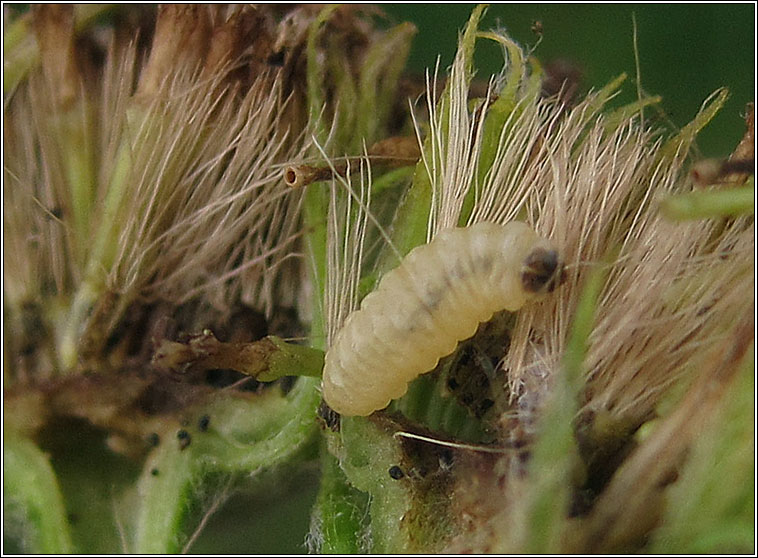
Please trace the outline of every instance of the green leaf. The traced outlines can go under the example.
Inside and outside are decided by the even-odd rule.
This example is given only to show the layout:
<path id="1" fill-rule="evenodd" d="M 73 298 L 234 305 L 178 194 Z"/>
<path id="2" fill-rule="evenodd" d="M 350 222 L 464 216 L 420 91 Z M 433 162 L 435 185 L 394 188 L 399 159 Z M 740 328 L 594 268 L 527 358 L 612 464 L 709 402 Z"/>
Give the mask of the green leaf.
<path id="1" fill-rule="evenodd" d="M 482 184 L 484 178 L 491 168 L 496 156 L 504 126 L 519 102 L 519 88 L 525 75 L 524 59 L 523 54 L 519 46 L 507 37 L 497 33 L 479 33 L 479 36 L 499 43 L 503 48 L 507 70 L 505 74 L 505 81 L 495 100 L 487 110 L 481 142 L 481 151 L 478 172 L 478 183 Z M 468 218 L 469 211 L 462 214 L 462 221 Z M 535 97 L 539 90 L 531 92 Z"/>
<path id="2" fill-rule="evenodd" d="M 691 146 L 698 134 L 713 118 L 721 109 L 726 102 L 729 96 L 729 92 L 727 88 L 720 88 L 710 95 L 703 104 L 700 110 L 694 119 L 680 130 L 679 133 L 667 141 L 661 148 L 659 152 L 659 158 L 663 160 L 671 160 L 686 155 Z"/>

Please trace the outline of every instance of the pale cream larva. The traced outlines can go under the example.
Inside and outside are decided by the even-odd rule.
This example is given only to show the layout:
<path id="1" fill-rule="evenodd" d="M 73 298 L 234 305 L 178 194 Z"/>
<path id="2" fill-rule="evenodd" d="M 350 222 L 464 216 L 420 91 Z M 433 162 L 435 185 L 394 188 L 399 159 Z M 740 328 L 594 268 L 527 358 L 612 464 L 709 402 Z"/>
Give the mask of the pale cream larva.
<path id="1" fill-rule="evenodd" d="M 557 253 L 547 240 L 543 239 L 524 223 L 512 222 L 505 225 L 486 223 L 443 231 L 431 242 L 413 249 L 403 260 L 400 266 L 384 275 L 376 290 L 365 297 L 358 309 L 349 315 L 326 354 L 323 382 L 323 396 L 327 404 L 339 414 L 364 416 L 384 407 L 407 391 L 408 383 L 418 376 L 433 369 L 441 358 L 452 353 L 459 342 L 472 336 L 481 322 L 489 320 L 495 312 L 503 310 L 516 311 L 528 301 L 554 289 L 562 281 L 562 265 Z"/>

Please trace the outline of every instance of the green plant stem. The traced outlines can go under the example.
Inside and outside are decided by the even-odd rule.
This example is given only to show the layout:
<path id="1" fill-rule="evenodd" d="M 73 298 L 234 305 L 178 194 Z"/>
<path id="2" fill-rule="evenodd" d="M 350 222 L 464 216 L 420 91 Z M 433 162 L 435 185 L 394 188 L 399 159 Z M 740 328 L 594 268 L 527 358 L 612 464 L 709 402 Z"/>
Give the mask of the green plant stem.
<path id="1" fill-rule="evenodd" d="M 316 552 L 323 554 L 355 554 L 367 551 L 362 546 L 362 533 L 366 535 L 368 515 L 369 496 L 351 486 L 341 468 L 337 459 L 323 446 L 321 453 L 321 478 L 319 491 L 313 512 L 310 537 L 317 545 Z"/>
<path id="2" fill-rule="evenodd" d="M 326 284 L 327 243 L 326 216 L 328 212 L 328 192 L 319 182 L 309 186 L 305 198 L 303 214 L 304 223 L 307 231 L 305 240 L 310 266 L 309 265 L 311 279 L 314 287 L 311 328 L 311 346 L 322 350 L 326 349 L 326 325 L 323 304 L 324 297 L 323 295 Z"/>
<path id="3" fill-rule="evenodd" d="M 149 456 L 138 484 L 140 506 L 137 512 L 134 553 L 172 553 L 180 551 L 184 543 L 188 511 L 203 498 L 203 481 L 212 475 L 234 475 L 245 476 L 312 456 L 317 428 L 314 416 L 320 397 L 316 387 L 317 380 L 301 378 L 286 399 L 271 392 L 268 397 L 257 398 L 255 402 L 228 399 L 216 402 L 207 412 L 212 419 L 211 428 L 207 432 L 187 431 L 191 436 L 191 443 L 183 449 L 174 436 L 166 435 L 166 440 Z"/>
<path id="4" fill-rule="evenodd" d="M 34 554 L 69 554 L 73 551 L 66 511 L 56 477 L 47 457 L 32 441 L 17 435 L 4 435 L 3 446 L 3 490 L 5 498 L 4 511 L 7 515 L 3 525 L 5 529 L 20 527 L 20 539 L 26 552 Z M 19 521 L 22 525 L 10 525 L 14 521 Z"/>
<path id="5" fill-rule="evenodd" d="M 306 376 L 320 378 L 322 374 L 324 361 L 324 352 L 314 348 L 288 343 L 275 336 L 269 336 L 268 339 L 279 349 L 271 356 L 269 364 L 269 374 L 260 380 L 269 381 L 286 376 Z"/>
<path id="6" fill-rule="evenodd" d="M 340 461 L 348 480 L 357 489 L 370 495 L 371 539 L 370 553 L 400 553 L 412 551 L 411 538 L 407 525 L 400 524 L 398 520 L 411 509 L 412 495 L 408 482 L 399 482 L 390 478 L 388 471 L 391 466 L 400 463 L 401 457 L 397 442 L 386 432 L 369 420 L 361 417 L 343 418 L 341 425 L 341 450 L 332 449 L 333 453 L 345 455 Z"/>

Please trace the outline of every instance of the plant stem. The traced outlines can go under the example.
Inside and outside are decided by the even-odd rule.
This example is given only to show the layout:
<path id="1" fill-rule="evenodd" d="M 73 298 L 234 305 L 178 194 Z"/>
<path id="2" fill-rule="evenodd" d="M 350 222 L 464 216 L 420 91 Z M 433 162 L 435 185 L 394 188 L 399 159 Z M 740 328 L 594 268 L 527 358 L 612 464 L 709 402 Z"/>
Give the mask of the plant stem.
<path id="1" fill-rule="evenodd" d="M 667 198 L 661 202 L 660 210 L 669 219 L 678 221 L 753 214 L 755 195 L 753 183 L 741 187 L 696 191 Z"/>

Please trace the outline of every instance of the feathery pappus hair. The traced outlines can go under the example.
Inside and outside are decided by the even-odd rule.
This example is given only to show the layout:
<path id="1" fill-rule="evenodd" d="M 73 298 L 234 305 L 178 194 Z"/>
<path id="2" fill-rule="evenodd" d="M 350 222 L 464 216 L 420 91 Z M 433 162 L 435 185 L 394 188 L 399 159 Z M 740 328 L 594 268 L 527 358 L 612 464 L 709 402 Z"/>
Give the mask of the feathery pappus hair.
<path id="1" fill-rule="evenodd" d="M 417 323 L 425 335 L 383 336 L 388 324 L 398 322 L 415 291 L 420 299 L 429 280 L 420 278 L 426 272 L 441 282 L 443 264 L 408 255 L 421 266 L 411 274 L 403 256 L 420 243 L 430 250 L 460 226 L 470 229 L 521 220 L 551 241 L 565 266 L 564 284 L 546 299 L 520 308 L 503 344 L 505 348 L 496 376 L 500 414 L 489 420 L 502 447 L 526 449 L 504 452 L 493 469 L 469 459 L 470 477 L 458 477 L 454 513 L 474 519 L 446 547 L 455 552 L 522 552 L 529 536 L 528 514 L 534 501 L 524 492 L 530 485 L 524 469 L 565 364 L 567 346 L 579 300 L 593 274 L 603 275 L 582 369 L 576 412 L 571 419 L 581 459 L 600 485 L 585 489 L 590 498 L 574 512 L 584 516 L 599 502 L 574 544 L 599 551 L 627 544 L 635 520 L 650 528 L 648 513 L 657 496 L 638 504 L 605 535 L 594 529 L 631 499 L 636 474 L 642 491 L 657 495 L 655 483 L 680 464 L 683 453 L 696 442 L 697 428 L 683 426 L 684 409 L 678 416 L 681 437 L 668 436 L 669 447 L 650 476 L 633 460 L 624 471 L 626 480 L 604 496 L 602 491 L 621 459 L 636 446 L 635 431 L 663 413 L 661 407 L 676 387 L 697 384 L 700 362 L 708 362 L 733 342 L 746 351 L 744 324 L 754 305 L 754 225 L 752 216 L 674 223 L 659 212 L 663 197 L 692 190 L 688 172 L 689 153 L 696 135 L 726 101 L 726 90 L 712 94 L 690 125 L 668 136 L 641 116 L 643 108 L 660 100 L 652 96 L 615 110 L 605 108 L 625 76 L 568 107 L 559 97 L 540 98 L 538 69 L 504 33 L 481 34 L 502 44 L 508 63 L 497 88 L 506 92 L 470 102 L 468 95 L 471 72 L 460 49 L 442 97 L 433 92 L 437 79 L 428 79 L 429 124 L 426 138 L 416 126 L 422 154 L 411 187 L 428 207 L 425 228 L 411 243 L 392 234 L 404 217 L 402 204 L 391 223 L 383 222 L 391 243 L 386 251 L 396 267 L 362 257 L 365 231 L 342 239 L 332 258 L 336 270 L 328 280 L 326 298 L 331 359 L 335 370 L 349 370 L 325 377 L 325 398 L 347 414 L 367 414 L 405 392 L 405 379 L 429 370 L 465 336 L 457 336 L 449 349 L 434 351 L 447 337 L 443 320 Z M 358 309 L 358 279 L 379 270 L 395 288 L 378 287 Z M 466 290 L 483 289 L 451 306 L 445 316 L 454 322 L 489 291 L 474 280 Z M 348 177 L 337 180 L 350 196 L 367 196 L 371 185 L 362 183 L 355 193 Z M 399 381 L 413 353 L 430 359 Z M 488 127 L 484 116 L 502 110 L 501 128 Z M 437 257 L 454 267 L 459 251 L 441 251 Z M 376 402 L 358 410 L 352 401 L 367 401 L 375 394 Z M 372 220 L 364 215 L 356 220 L 364 224 Z M 398 383 L 404 386 L 391 392 L 388 386 Z M 716 416 L 716 406 L 704 410 Z M 736 373 L 740 359 L 729 369 Z"/>

